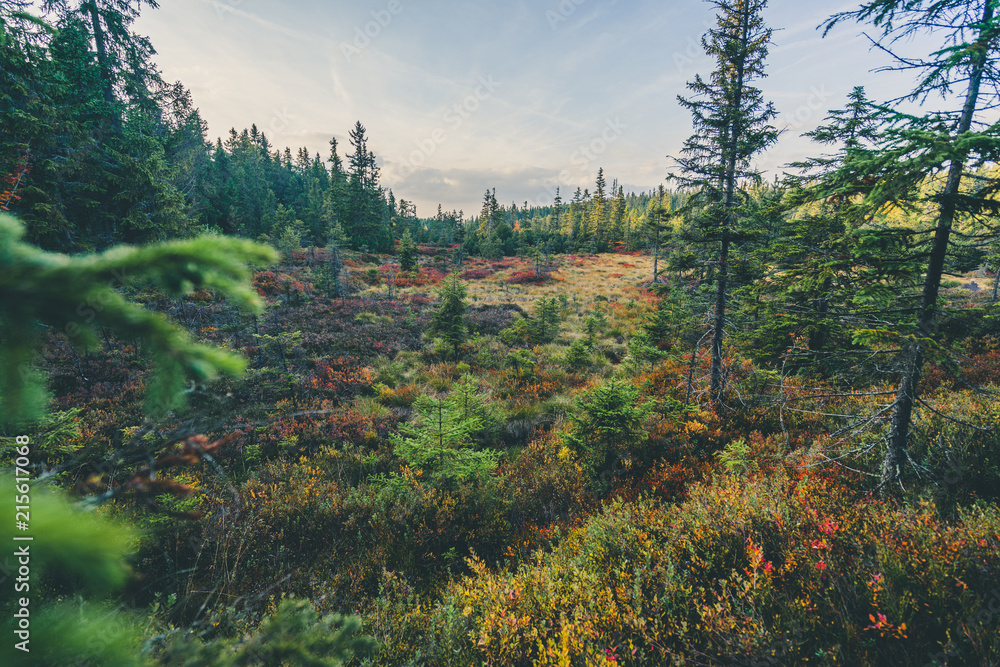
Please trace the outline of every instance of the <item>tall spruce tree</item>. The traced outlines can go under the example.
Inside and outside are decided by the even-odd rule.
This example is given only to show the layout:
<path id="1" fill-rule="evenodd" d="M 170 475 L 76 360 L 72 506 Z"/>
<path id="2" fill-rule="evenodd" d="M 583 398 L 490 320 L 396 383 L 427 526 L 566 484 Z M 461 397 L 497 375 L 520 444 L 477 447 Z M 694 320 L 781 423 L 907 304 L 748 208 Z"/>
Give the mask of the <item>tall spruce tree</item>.
<path id="1" fill-rule="evenodd" d="M 887 493 L 899 478 L 908 459 L 914 409 L 920 402 L 919 389 L 923 363 L 929 351 L 933 351 L 942 275 L 952 249 L 953 225 L 962 218 L 997 214 L 993 195 L 1000 186 L 995 179 L 972 178 L 974 169 L 994 163 L 1000 153 L 1000 128 L 987 117 L 1000 100 L 997 52 L 1000 45 L 1000 26 L 996 0 L 878 0 L 863 3 L 857 10 L 834 15 L 826 24 L 827 31 L 842 21 L 870 22 L 881 31 L 876 43 L 896 59 L 895 69 L 917 71 L 921 78 L 906 100 L 924 103 L 933 95 L 955 105 L 950 109 L 929 111 L 922 116 L 895 114 L 896 126 L 887 131 L 880 151 L 861 163 L 849 163 L 829 176 L 831 184 L 864 181 L 872 184 L 865 195 L 870 205 L 904 200 L 928 203 L 936 211 L 927 258 L 923 286 L 910 328 L 902 339 L 902 367 L 881 469 L 880 486 Z M 940 38 L 941 47 L 926 57 L 908 57 L 892 50 L 914 35 L 929 34 Z M 943 186 L 926 196 L 921 187 L 928 175 L 944 175 Z"/>
<path id="2" fill-rule="evenodd" d="M 379 181 L 379 170 L 374 153 L 368 147 L 368 141 L 365 127 L 358 121 L 348 135 L 354 151 L 349 157 L 350 175 L 348 186 L 348 199 L 351 213 L 347 216 L 348 230 L 354 244 L 358 247 L 366 247 L 372 251 L 388 251 L 392 245 L 392 239 L 387 226 L 382 223 L 386 207 Z"/>
<path id="3" fill-rule="evenodd" d="M 656 197 L 650 200 L 647 209 L 643 230 L 653 254 L 653 268 L 651 282 L 655 284 L 659 281 L 659 261 L 663 243 L 667 235 L 669 220 L 671 212 L 669 206 L 670 200 L 661 184 L 658 188 Z"/>
<path id="4" fill-rule="evenodd" d="M 885 225 L 882 212 L 864 200 L 873 181 L 862 178 L 849 182 L 831 180 L 830 175 L 849 164 L 863 164 L 877 154 L 887 118 L 885 109 L 869 100 L 862 86 L 854 88 L 844 109 L 830 111 L 823 125 L 804 135 L 835 152 L 791 164 L 801 173 L 787 176 L 783 206 L 790 214 L 782 234 L 765 250 L 778 272 L 757 284 L 757 289 L 768 298 L 754 305 L 755 315 L 765 314 L 756 330 L 749 334 L 751 346 L 758 358 L 773 361 L 785 355 L 790 333 L 797 332 L 807 337 L 807 355 L 830 378 L 852 369 L 852 338 L 858 329 L 875 328 L 920 273 L 912 255 L 912 230 Z"/>
<path id="5" fill-rule="evenodd" d="M 708 228 L 705 238 L 718 244 L 719 250 L 715 267 L 716 288 L 711 359 L 711 396 L 716 400 L 720 399 L 724 388 L 722 361 L 724 331 L 726 320 L 730 250 L 738 224 L 741 201 L 745 198 L 739 187 L 748 180 L 756 182 L 760 180 L 759 172 L 751 165 L 751 158 L 775 142 L 779 133 L 769 122 L 777 116 L 774 108 L 750 82 L 765 76 L 764 65 L 772 32 L 764 23 L 761 16 L 767 0 L 712 0 L 717 10 L 717 25 L 702 37 L 702 46 L 716 61 L 717 67 L 707 82 L 699 74 L 688 85 L 692 98 L 678 97 L 680 104 L 692 113 L 695 132 L 686 142 L 676 161 L 681 171 L 670 176 L 682 186 L 696 191 L 691 204 L 700 208 Z"/>

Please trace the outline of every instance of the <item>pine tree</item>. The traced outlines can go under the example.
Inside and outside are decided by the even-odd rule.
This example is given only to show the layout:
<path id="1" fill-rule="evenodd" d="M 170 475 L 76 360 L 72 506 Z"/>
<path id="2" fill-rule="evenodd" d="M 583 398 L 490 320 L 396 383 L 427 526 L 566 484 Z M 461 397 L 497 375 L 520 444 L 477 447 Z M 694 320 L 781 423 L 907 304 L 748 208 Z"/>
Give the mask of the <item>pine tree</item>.
<path id="1" fill-rule="evenodd" d="M 696 189 L 695 202 L 702 207 L 710 229 L 710 237 L 720 245 L 715 268 L 716 291 L 711 360 L 711 394 L 714 400 L 720 399 L 724 388 L 722 361 L 724 331 L 726 319 L 730 246 L 737 227 L 741 194 L 737 187 L 745 180 L 759 181 L 759 174 L 751 165 L 751 158 L 778 140 L 778 132 L 768 123 L 777 115 L 772 104 L 764 102 L 761 90 L 750 85 L 753 80 L 764 77 L 764 62 L 773 31 L 764 25 L 762 15 L 767 0 L 712 0 L 718 10 L 716 27 L 709 30 L 701 41 L 706 53 L 716 59 L 717 67 L 707 82 L 698 75 L 687 85 L 695 97 L 689 98 L 678 97 L 679 102 L 692 113 L 695 134 L 685 142 L 681 157 L 676 159 L 682 173 L 671 176 L 683 186 Z"/>

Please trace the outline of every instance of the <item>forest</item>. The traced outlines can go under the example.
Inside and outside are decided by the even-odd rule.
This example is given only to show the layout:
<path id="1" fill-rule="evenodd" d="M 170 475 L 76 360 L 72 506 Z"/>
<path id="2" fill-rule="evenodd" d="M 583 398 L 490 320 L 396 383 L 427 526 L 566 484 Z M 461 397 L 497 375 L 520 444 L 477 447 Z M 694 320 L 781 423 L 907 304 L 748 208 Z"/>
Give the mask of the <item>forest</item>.
<path id="1" fill-rule="evenodd" d="M 213 140 L 189 89 L 163 80 L 151 42 L 133 28 L 141 12 L 159 11 L 154 0 L 0 0 L 0 485 L 1 664 L 41 666 L 750 665 L 1000 665 L 1000 197 L 1000 2 L 996 0 L 872 0 L 817 21 L 821 32 L 859 27 L 912 78 L 906 97 L 882 101 L 860 84 L 807 135 L 814 151 L 778 178 L 764 178 L 757 161 L 780 140 L 776 107 L 763 91 L 774 30 L 763 18 L 767 0 L 708 0 L 716 17 L 699 42 L 714 68 L 691 75 L 676 102 L 691 118 L 691 136 L 664 163 L 664 182 L 636 193 L 596 164 L 592 187 L 556 190 L 552 203 L 518 202 L 484 182 L 481 209 L 424 215 L 385 185 L 368 130 L 360 119 L 326 154 L 274 146 L 256 124 Z M 934 40 L 933 51 L 901 54 L 915 36 Z"/>

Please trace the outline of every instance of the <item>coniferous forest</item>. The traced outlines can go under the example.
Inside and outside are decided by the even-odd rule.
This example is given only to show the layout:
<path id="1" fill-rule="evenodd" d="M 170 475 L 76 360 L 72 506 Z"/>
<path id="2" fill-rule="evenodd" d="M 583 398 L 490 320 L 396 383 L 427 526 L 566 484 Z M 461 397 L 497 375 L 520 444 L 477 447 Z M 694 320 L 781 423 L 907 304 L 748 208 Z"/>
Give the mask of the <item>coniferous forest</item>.
<path id="1" fill-rule="evenodd" d="M 766 0 L 709 0 L 715 18 L 698 43 L 711 65 L 690 76 L 675 101 L 690 119 L 690 137 L 663 161 L 663 182 L 637 193 L 595 163 L 591 187 L 556 189 L 551 202 L 511 202 L 495 184 L 481 183 L 481 210 L 426 213 L 388 187 L 364 121 L 331 131 L 327 153 L 274 145 L 257 124 L 214 138 L 184 83 L 168 83 L 154 62 L 154 46 L 133 26 L 141 13 L 160 11 L 154 0 L 0 0 L 0 449 L 4 493 L 0 505 L 0 664 L 43 666 L 525 665 L 1000 665 L 1000 93 L 1000 2 L 993 0 L 871 0 L 817 20 L 818 34 L 860 29 L 910 77 L 907 95 L 887 101 L 860 84 L 806 134 L 813 152 L 773 178 L 757 166 L 783 133 L 764 87 L 776 29 L 765 21 Z"/>

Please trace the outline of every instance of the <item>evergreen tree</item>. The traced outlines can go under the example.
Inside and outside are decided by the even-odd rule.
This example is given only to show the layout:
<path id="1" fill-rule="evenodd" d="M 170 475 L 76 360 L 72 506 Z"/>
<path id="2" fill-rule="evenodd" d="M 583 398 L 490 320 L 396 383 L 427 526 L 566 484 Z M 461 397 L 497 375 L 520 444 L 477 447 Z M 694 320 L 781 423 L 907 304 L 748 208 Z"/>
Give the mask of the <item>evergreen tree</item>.
<path id="1" fill-rule="evenodd" d="M 340 667 L 351 662 L 354 657 L 371 653 L 375 644 L 371 638 L 359 634 L 362 623 L 360 617 L 331 614 L 320 616 L 309 601 L 284 598 L 272 615 L 268 616 L 251 635 L 231 638 L 214 634 L 206 641 L 199 636 L 187 635 L 169 642 L 161 658 L 163 664 L 191 667 L 263 667 L 267 665 L 293 664 L 314 667 Z"/>
<path id="2" fill-rule="evenodd" d="M 444 282 L 438 292 L 440 302 L 437 310 L 432 317 L 428 332 L 442 339 L 446 345 L 451 347 L 455 358 L 457 358 L 459 349 L 466 339 L 467 331 L 465 316 L 467 305 L 465 301 L 466 293 L 466 287 L 455 272 L 451 277 Z"/>
<path id="3" fill-rule="evenodd" d="M 404 233 L 400 243 L 398 259 L 400 263 L 400 270 L 404 272 L 414 271 L 417 267 L 416 250 L 417 247 L 408 229 Z"/>
<path id="4" fill-rule="evenodd" d="M 418 416 L 415 422 L 401 425 L 399 434 L 390 438 L 395 446 L 394 453 L 413 467 L 419 468 L 434 486 L 451 487 L 488 474 L 495 468 L 499 453 L 489 449 L 475 450 L 472 436 L 484 426 L 478 417 L 460 409 L 447 399 L 429 397 L 425 395 L 418 398 L 414 406 Z"/>
<path id="5" fill-rule="evenodd" d="M 456 263 L 456 268 L 462 266 L 464 249 L 467 233 L 466 226 L 459 216 L 456 221 L 454 240 L 458 245 L 455 263 Z"/>
<path id="6" fill-rule="evenodd" d="M 948 111 L 933 111 L 920 118 L 899 113 L 895 116 L 898 126 L 887 132 L 880 151 L 861 163 L 851 162 L 829 175 L 828 183 L 857 183 L 860 177 L 872 184 L 865 197 L 873 208 L 887 201 L 924 200 L 937 209 L 922 288 L 912 324 L 903 341 L 902 373 L 896 394 L 880 482 L 884 492 L 898 479 L 907 460 L 914 409 L 920 400 L 919 389 L 923 362 L 933 346 L 942 276 L 953 245 L 951 239 L 955 222 L 963 216 L 995 215 L 996 205 L 991 196 L 998 183 L 969 178 L 971 170 L 993 162 L 1000 153 L 1000 128 L 995 124 L 977 124 L 977 120 L 998 103 L 997 84 L 1000 80 L 994 62 L 1000 41 L 1000 29 L 995 0 L 940 0 L 932 3 L 879 0 L 863 3 L 858 10 L 835 15 L 827 22 L 827 31 L 843 20 L 869 21 L 881 30 L 880 43 L 887 51 L 911 36 L 928 32 L 941 37 L 942 47 L 926 58 L 896 58 L 900 69 L 917 70 L 921 77 L 907 99 L 923 101 L 938 93 L 946 98 L 958 86 L 962 87 L 961 107 Z M 941 171 L 946 174 L 942 188 L 925 198 L 920 186 L 928 174 Z"/>
<path id="7" fill-rule="evenodd" d="M 913 258 L 909 230 L 885 224 L 880 213 L 867 205 L 863 198 L 872 185 L 863 178 L 831 187 L 828 174 L 847 165 L 867 163 L 878 152 L 887 113 L 869 100 L 861 86 L 850 92 L 846 108 L 830 112 L 827 123 L 806 135 L 818 143 L 837 149 L 833 154 L 792 164 L 802 170 L 802 175 L 787 177 L 783 206 L 791 212 L 782 234 L 766 247 L 767 258 L 781 270 L 759 283 L 760 300 L 752 308 L 761 323 L 748 335 L 748 345 L 758 359 L 774 362 L 785 355 L 790 335 L 794 332 L 807 336 L 810 357 L 820 359 L 820 367 L 829 374 L 847 370 L 849 362 L 838 362 L 843 352 L 855 347 L 852 343 L 856 330 L 878 328 L 887 312 L 900 308 L 899 295 L 910 290 L 920 270 Z"/>
<path id="8" fill-rule="evenodd" d="M 338 243 L 331 243 L 327 246 L 328 260 L 319 267 L 315 280 L 315 285 L 318 290 L 327 297 L 342 298 L 346 295 L 347 291 L 343 272 L 344 266 Z"/>
<path id="9" fill-rule="evenodd" d="M 628 234 L 626 231 L 626 218 L 627 212 L 623 188 L 619 185 L 615 191 L 615 198 L 612 205 L 612 211 L 610 221 L 609 238 L 609 242 L 613 248 L 617 243 L 625 243 L 627 251 L 628 249 Z"/>
<path id="10" fill-rule="evenodd" d="M 348 197 L 349 213 L 347 217 L 349 235 L 356 247 L 365 247 L 374 252 L 390 250 L 392 245 L 391 233 L 383 220 L 386 206 L 379 180 L 379 171 L 374 154 L 368 147 L 368 141 L 365 127 L 358 121 L 348 135 L 354 151 L 349 157 L 350 173 L 348 184 Z"/>
<path id="11" fill-rule="evenodd" d="M 607 251 L 609 234 L 608 223 L 608 202 L 605 190 L 606 184 L 603 168 L 599 168 L 593 196 L 590 203 L 589 214 L 594 244 L 599 252 Z"/>
<path id="12" fill-rule="evenodd" d="M 650 199 L 643 225 L 643 231 L 653 255 L 653 269 L 651 281 L 655 284 L 659 281 L 659 259 L 661 250 L 668 233 L 670 212 L 668 197 L 665 204 L 665 194 L 664 187 L 660 185 L 655 199 Z"/>
<path id="13" fill-rule="evenodd" d="M 649 434 L 642 423 L 652 410 L 650 402 L 640 401 L 639 390 L 632 384 L 619 380 L 612 380 L 585 393 L 576 400 L 576 408 L 570 416 L 573 427 L 564 437 L 566 444 L 576 451 L 591 473 L 595 474 L 606 470 L 613 465 L 614 459 L 622 460 L 628 466 Z"/>
<path id="14" fill-rule="evenodd" d="M 730 245 L 738 223 L 740 196 L 738 186 L 745 180 L 759 181 L 759 174 L 751 166 L 751 158 L 777 140 L 778 132 L 768 123 L 777 115 L 772 104 L 764 102 L 762 92 L 750 84 L 753 80 L 764 76 L 764 63 L 772 31 L 763 24 L 762 14 L 767 0 L 713 0 L 712 4 L 718 9 L 717 26 L 709 30 L 701 41 L 706 53 L 716 59 L 717 68 L 707 82 L 698 75 L 687 86 L 695 96 L 691 98 L 678 97 L 681 105 L 691 111 L 696 132 L 685 143 L 677 162 L 681 169 L 680 175 L 672 175 L 682 186 L 696 189 L 695 203 L 704 209 L 703 215 L 710 229 L 708 236 L 720 246 L 715 267 L 716 290 L 712 345 L 711 376 L 711 396 L 718 401 L 724 388 L 722 361 L 727 302 Z"/>

